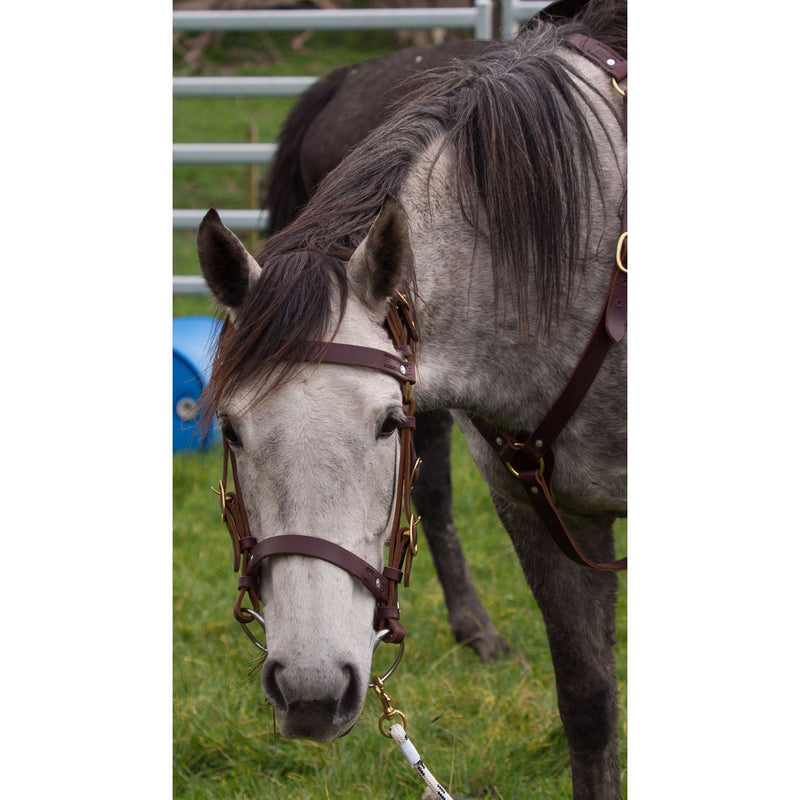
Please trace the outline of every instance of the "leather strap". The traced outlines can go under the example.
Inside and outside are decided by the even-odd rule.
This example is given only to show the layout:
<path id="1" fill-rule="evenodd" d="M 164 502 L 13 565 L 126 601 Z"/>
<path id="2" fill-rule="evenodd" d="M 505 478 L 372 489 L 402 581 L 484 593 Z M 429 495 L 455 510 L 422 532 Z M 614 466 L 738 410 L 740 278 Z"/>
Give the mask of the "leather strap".
<path id="1" fill-rule="evenodd" d="M 584 34 L 576 33 L 566 37 L 566 42 L 577 50 L 584 56 L 603 69 L 619 82 L 627 77 L 627 61 L 623 58 L 610 47 Z"/>
<path id="2" fill-rule="evenodd" d="M 359 580 L 376 599 L 387 602 L 390 582 L 381 573 L 364 560 L 333 542 L 316 537 L 289 534 L 271 537 L 258 542 L 252 550 L 247 561 L 246 572 L 250 575 L 256 575 L 261 562 L 268 557 L 283 555 L 301 555 L 322 559 L 343 569 Z"/>
<path id="3" fill-rule="evenodd" d="M 596 562 L 585 555 L 570 533 L 558 512 L 552 490 L 552 478 L 555 467 L 555 451 L 550 449 L 537 459 L 531 455 L 522 443 L 518 442 L 511 436 L 482 418 L 472 415 L 470 421 L 495 450 L 525 491 L 528 499 L 556 544 L 566 556 L 579 565 L 602 571 L 618 572 L 627 569 L 627 557 L 613 562 Z"/>
<path id="4" fill-rule="evenodd" d="M 331 343 L 322 357 L 322 362 L 344 365 L 360 366 L 377 370 L 385 373 L 402 382 L 416 383 L 414 364 L 396 355 L 377 349 L 354 345 L 338 343 Z"/>
<path id="5" fill-rule="evenodd" d="M 560 549 L 574 562 L 603 571 L 618 571 L 627 569 L 627 558 L 605 563 L 597 563 L 586 557 L 568 531 L 557 510 L 552 491 L 552 477 L 555 466 L 554 442 L 584 398 L 592 384 L 612 344 L 618 342 L 624 334 L 627 305 L 627 288 L 626 257 L 621 257 L 621 264 L 614 265 L 608 294 L 593 334 L 569 381 L 533 434 L 524 433 L 510 434 L 475 414 L 469 417 L 472 423 L 519 481 L 532 504 Z"/>
<path id="6" fill-rule="evenodd" d="M 471 422 L 497 453 L 524 489 L 529 500 L 559 548 L 574 562 L 599 570 L 616 572 L 627 568 L 627 558 L 597 564 L 584 554 L 567 529 L 557 510 L 552 490 L 552 478 L 555 467 L 553 444 L 586 395 L 602 365 L 611 346 L 625 336 L 627 313 L 627 215 L 625 211 L 607 297 L 591 338 L 567 384 L 533 434 L 523 433 L 512 435 L 476 415 L 470 415 Z M 607 72 L 617 82 L 627 77 L 627 62 L 609 47 L 583 34 L 572 34 L 566 41 Z"/>

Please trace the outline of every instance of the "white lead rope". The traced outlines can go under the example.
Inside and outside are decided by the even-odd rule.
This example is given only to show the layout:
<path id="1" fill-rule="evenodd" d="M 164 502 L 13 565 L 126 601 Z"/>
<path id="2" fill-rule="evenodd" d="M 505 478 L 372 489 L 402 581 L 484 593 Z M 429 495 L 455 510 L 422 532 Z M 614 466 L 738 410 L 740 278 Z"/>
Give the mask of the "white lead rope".
<path id="1" fill-rule="evenodd" d="M 394 739 L 408 763 L 413 767 L 438 800 L 453 800 L 424 764 L 418 752 L 408 737 L 405 730 L 406 720 L 405 714 L 393 707 L 391 699 L 386 693 L 383 682 L 394 672 L 402 656 L 404 647 L 402 642 L 400 652 L 389 671 L 381 678 L 375 675 L 369 686 L 377 695 L 383 707 L 383 711 L 378 722 L 379 731 L 383 736 Z M 388 631 L 382 631 L 376 636 L 375 647 L 379 644 Z M 390 726 L 387 732 L 386 725 L 392 718 L 398 718 L 402 721 Z"/>
<path id="2" fill-rule="evenodd" d="M 452 800 L 452 798 L 436 779 L 424 764 L 418 752 L 408 737 L 402 725 L 397 723 L 389 727 L 389 733 L 391 737 L 398 745 L 403 755 L 406 759 L 416 770 L 425 783 L 435 794 L 441 800 Z"/>

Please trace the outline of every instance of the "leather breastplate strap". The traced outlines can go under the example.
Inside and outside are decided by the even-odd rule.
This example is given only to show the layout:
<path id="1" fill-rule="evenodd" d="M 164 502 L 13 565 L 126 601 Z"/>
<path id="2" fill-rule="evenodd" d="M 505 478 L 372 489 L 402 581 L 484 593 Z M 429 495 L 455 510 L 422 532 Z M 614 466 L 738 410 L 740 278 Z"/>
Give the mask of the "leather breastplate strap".
<path id="1" fill-rule="evenodd" d="M 606 300 L 591 338 L 566 386 L 533 434 L 525 433 L 510 434 L 475 414 L 470 416 L 471 422 L 496 452 L 524 489 L 529 500 L 559 548 L 576 563 L 599 570 L 616 572 L 627 568 L 627 558 L 597 564 L 584 554 L 567 529 L 557 509 L 552 490 L 552 481 L 555 464 L 554 442 L 584 398 L 602 365 L 610 347 L 625 337 L 627 309 L 627 215 L 623 214 L 622 227 Z M 607 72 L 613 78 L 616 90 L 622 92 L 617 83 L 627 77 L 627 63 L 609 47 L 582 34 L 569 36 L 568 43 Z"/>
<path id="2" fill-rule="evenodd" d="M 585 396 L 598 372 L 611 345 L 619 341 L 618 334 L 625 331 L 626 292 L 627 276 L 615 266 L 608 297 L 594 332 L 569 382 L 533 434 L 524 433 L 512 435 L 476 415 L 470 415 L 471 422 L 496 452 L 525 490 L 529 500 L 559 548 L 572 560 L 579 564 L 603 571 L 620 571 L 627 568 L 627 558 L 605 563 L 596 563 L 586 556 L 572 537 L 557 510 L 552 490 L 552 479 L 555 466 L 554 442 Z"/>
<path id="3" fill-rule="evenodd" d="M 412 513 L 410 495 L 418 473 L 419 462 L 415 454 L 412 433 L 415 427 L 413 385 L 416 380 L 414 358 L 418 337 L 410 305 L 404 296 L 400 294 L 387 315 L 387 328 L 397 348 L 397 354 L 360 346 L 336 343 L 320 343 L 320 362 L 376 369 L 400 381 L 403 394 L 404 421 L 400 426 L 400 451 L 396 482 L 397 488 L 387 562 L 382 572 L 360 557 L 333 542 L 319 537 L 294 534 L 272 536 L 259 541 L 251 535 L 241 495 L 234 452 L 223 438 L 223 474 L 219 490 L 222 513 L 231 537 L 234 555 L 233 566 L 235 572 L 241 571 L 238 586 L 239 592 L 234 608 L 234 617 L 242 624 L 249 624 L 255 618 L 242 603 L 246 598 L 256 614 L 260 611 L 259 585 L 261 564 L 266 559 L 278 556 L 297 555 L 316 558 L 332 563 L 355 577 L 377 599 L 377 619 L 390 630 L 382 641 L 399 644 L 406 634 L 399 622 L 398 586 L 401 581 L 408 586 L 412 560 L 417 551 L 417 517 Z M 235 492 L 227 491 L 228 463 L 234 476 Z M 404 514 L 408 524 L 401 525 Z"/>

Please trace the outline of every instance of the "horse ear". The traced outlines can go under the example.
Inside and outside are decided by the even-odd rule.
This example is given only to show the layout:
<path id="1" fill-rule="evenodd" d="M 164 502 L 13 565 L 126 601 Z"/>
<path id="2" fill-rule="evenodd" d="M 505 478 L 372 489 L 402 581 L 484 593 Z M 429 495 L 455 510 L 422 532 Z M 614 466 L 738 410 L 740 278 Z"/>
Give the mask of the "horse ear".
<path id="1" fill-rule="evenodd" d="M 249 253 L 234 233 L 223 224 L 219 215 L 214 208 L 207 212 L 198 229 L 197 242 L 199 262 L 205 279 L 218 304 L 233 313 L 242 306 L 247 296 L 261 273 L 261 268 L 258 263 Z"/>
<path id="2" fill-rule="evenodd" d="M 407 214 L 397 199 L 388 194 L 376 220 L 372 225 L 364 242 L 359 246 L 351 259 L 349 267 L 353 287 L 365 304 L 376 309 L 381 319 L 386 309 L 386 302 L 413 274 L 413 255 L 410 244 Z"/>

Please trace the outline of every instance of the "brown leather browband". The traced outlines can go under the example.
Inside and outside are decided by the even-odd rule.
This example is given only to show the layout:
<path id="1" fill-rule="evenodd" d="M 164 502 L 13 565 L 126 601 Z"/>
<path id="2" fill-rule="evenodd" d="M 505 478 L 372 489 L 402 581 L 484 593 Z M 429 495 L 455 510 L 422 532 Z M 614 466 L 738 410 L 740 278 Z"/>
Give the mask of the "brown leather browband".
<path id="1" fill-rule="evenodd" d="M 279 535 L 258 541 L 251 535 L 241 497 L 234 453 L 224 439 L 224 466 L 219 491 L 223 518 L 230 532 L 234 553 L 233 571 L 242 573 L 233 615 L 244 625 L 255 619 L 241 603 L 247 596 L 256 614 L 260 608 L 258 589 L 260 565 L 267 557 L 299 555 L 326 560 L 356 577 L 377 600 L 377 625 L 388 625 L 389 633 L 382 641 L 399 644 L 406 634 L 399 622 L 398 585 L 402 579 L 407 587 L 413 558 L 416 553 L 418 517 L 411 510 L 410 494 L 420 466 L 413 447 L 414 411 L 415 349 L 418 338 L 412 310 L 404 295 L 397 294 L 385 321 L 397 353 L 341 343 L 320 343 L 323 362 L 375 369 L 396 378 L 402 386 L 405 421 L 401 427 L 397 490 L 387 564 L 381 572 L 358 556 L 332 542 L 317 537 L 293 534 Z M 586 395 L 611 346 L 625 336 L 627 305 L 627 220 L 624 214 L 607 298 L 592 336 L 567 385 L 533 434 L 523 433 L 512 434 L 473 414 L 469 418 L 517 479 L 559 548 L 576 563 L 603 571 L 619 571 L 627 568 L 627 558 L 605 563 L 595 563 L 584 554 L 569 533 L 557 510 L 552 490 L 552 479 L 555 466 L 554 442 Z M 618 84 L 627 76 L 627 62 L 605 45 L 579 33 L 568 37 L 567 42 L 611 75 L 616 89 L 624 95 Z M 229 460 L 236 492 L 226 491 Z M 400 524 L 404 514 L 408 524 Z"/>

